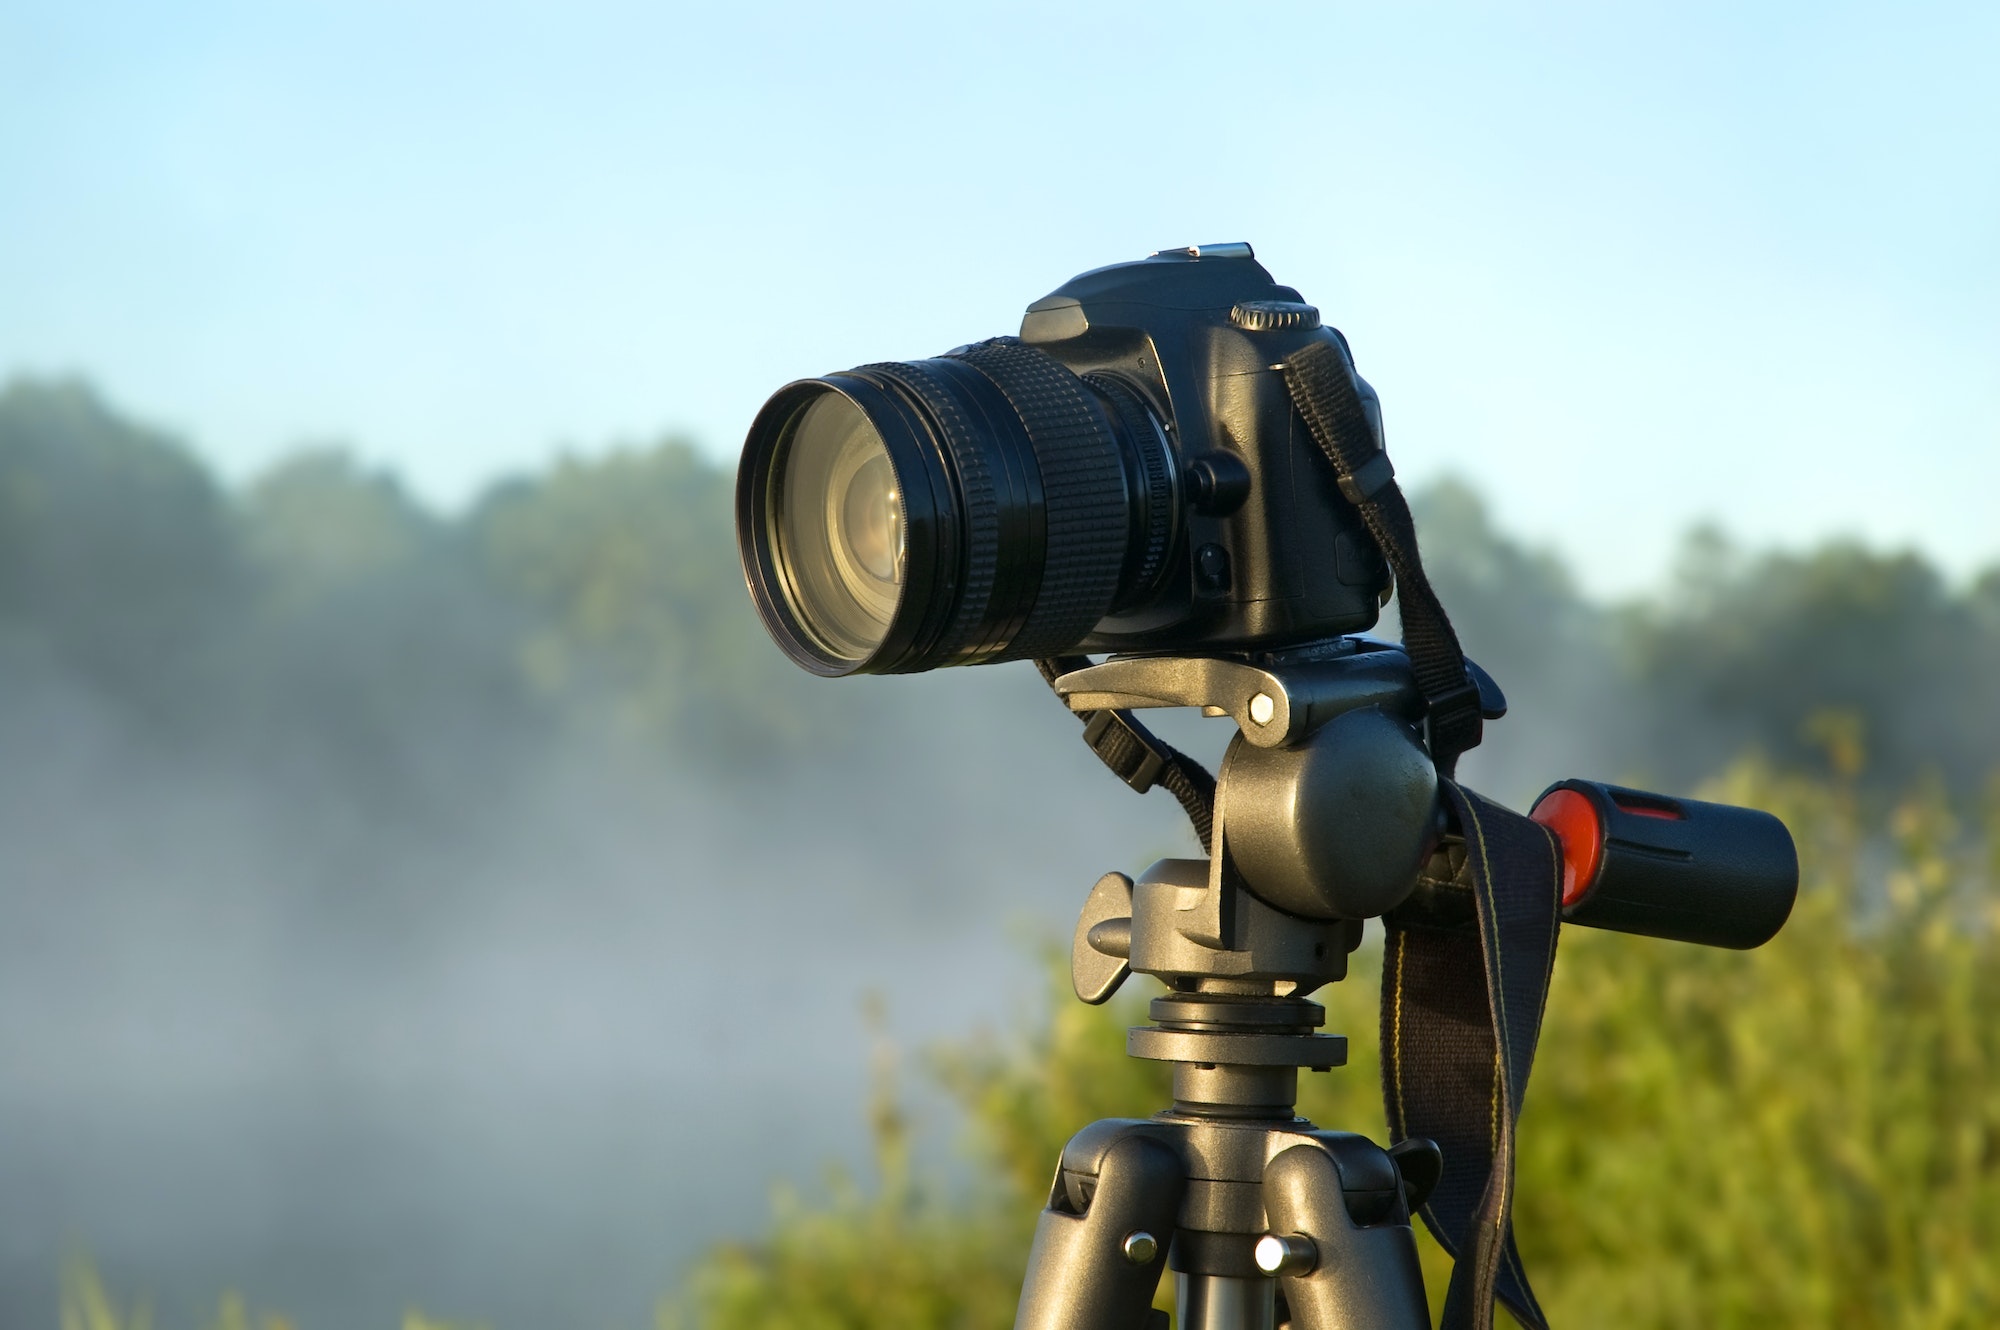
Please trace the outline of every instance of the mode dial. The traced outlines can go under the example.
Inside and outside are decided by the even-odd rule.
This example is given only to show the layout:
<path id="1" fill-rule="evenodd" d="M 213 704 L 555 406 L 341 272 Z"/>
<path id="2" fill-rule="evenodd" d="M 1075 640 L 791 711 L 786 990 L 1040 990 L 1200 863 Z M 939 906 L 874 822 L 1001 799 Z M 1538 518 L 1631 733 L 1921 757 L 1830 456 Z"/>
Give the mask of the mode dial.
<path id="1" fill-rule="evenodd" d="M 1281 330 L 1311 330 L 1320 326 L 1319 311 L 1312 305 L 1294 301 L 1256 300 L 1239 302 L 1230 310 L 1230 321 L 1237 327 L 1252 331 Z"/>

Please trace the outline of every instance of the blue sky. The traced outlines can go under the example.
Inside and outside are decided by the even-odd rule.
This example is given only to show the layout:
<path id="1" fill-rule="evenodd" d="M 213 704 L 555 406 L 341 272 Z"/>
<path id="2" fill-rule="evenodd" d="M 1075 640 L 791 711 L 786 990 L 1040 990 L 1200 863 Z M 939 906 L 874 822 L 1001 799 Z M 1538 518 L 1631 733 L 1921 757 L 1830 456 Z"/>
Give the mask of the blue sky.
<path id="1" fill-rule="evenodd" d="M 0 0 L 0 375 L 79 371 L 241 477 L 299 441 L 344 440 L 444 504 L 556 453 L 682 429 L 727 458 L 761 399 L 783 380 L 876 359 L 919 356 L 1016 326 L 1021 307 L 1078 270 L 1178 243 L 1242 239 L 1346 331 L 1385 402 L 1393 453 L 1407 478 L 1459 471 L 1487 489 L 1507 526 L 1563 550 L 1589 587 L 1615 593 L 1655 581 L 1688 523 L 1713 518 L 1753 543 L 1796 543 L 1839 532 L 1923 548 L 1960 574 L 2000 556 L 2000 6 L 1785 4 L 736 5 L 300 4 L 53 5 Z"/>

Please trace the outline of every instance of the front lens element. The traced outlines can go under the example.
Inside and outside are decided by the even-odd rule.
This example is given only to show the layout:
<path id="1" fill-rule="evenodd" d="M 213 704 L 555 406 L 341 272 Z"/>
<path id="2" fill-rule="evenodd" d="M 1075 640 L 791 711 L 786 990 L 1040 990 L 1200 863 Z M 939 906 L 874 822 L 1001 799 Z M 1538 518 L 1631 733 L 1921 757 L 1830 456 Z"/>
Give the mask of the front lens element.
<path id="1" fill-rule="evenodd" d="M 904 510 L 895 471 L 882 438 L 858 406 L 837 393 L 819 394 L 799 412 L 791 426 L 771 496 L 770 529 L 793 613 L 824 650 L 838 658 L 857 661 L 868 656 L 886 637 L 901 598 L 906 559 Z"/>
<path id="2" fill-rule="evenodd" d="M 860 565 L 864 573 L 878 583 L 900 584 L 905 556 L 900 499 L 894 473 L 885 451 L 880 451 L 864 461 L 847 482 L 841 506 L 840 530 L 844 546 Z"/>

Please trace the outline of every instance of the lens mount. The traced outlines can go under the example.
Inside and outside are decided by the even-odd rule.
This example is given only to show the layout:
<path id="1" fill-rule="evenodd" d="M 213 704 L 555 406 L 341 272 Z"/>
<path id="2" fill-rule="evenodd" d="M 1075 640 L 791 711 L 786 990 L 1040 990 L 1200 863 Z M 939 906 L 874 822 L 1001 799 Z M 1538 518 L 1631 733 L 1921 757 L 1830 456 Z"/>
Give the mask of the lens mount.
<path id="1" fill-rule="evenodd" d="M 1136 396 L 1083 380 L 1040 350 L 1003 338 L 926 361 L 885 363 L 787 385 L 769 400 L 750 427 L 738 475 L 736 524 L 746 580 L 766 627 L 796 663 L 818 674 L 887 673 L 1056 654 L 1073 646 L 1162 567 L 1165 536 L 1175 525 L 1161 477 L 1172 476 L 1164 438 Z"/>

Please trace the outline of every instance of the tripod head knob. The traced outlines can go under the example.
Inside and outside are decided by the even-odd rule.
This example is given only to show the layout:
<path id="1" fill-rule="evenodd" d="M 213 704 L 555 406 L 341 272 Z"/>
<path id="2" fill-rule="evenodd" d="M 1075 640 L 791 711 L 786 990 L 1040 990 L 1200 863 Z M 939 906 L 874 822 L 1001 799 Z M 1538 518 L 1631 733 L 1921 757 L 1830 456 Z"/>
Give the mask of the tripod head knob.
<path id="1" fill-rule="evenodd" d="M 1079 917 L 1072 943 L 1072 978 L 1077 997 L 1093 1005 L 1108 1000 L 1133 970 L 1156 976 L 1176 991 L 1216 990 L 1242 995 L 1301 996 L 1345 976 L 1348 956 L 1361 939 L 1360 919 L 1305 920 L 1276 909 L 1235 884 L 1225 884 L 1219 897 L 1211 882 L 1211 861 L 1167 858 L 1152 865 L 1136 882 L 1120 873 L 1105 874 L 1094 886 Z"/>

